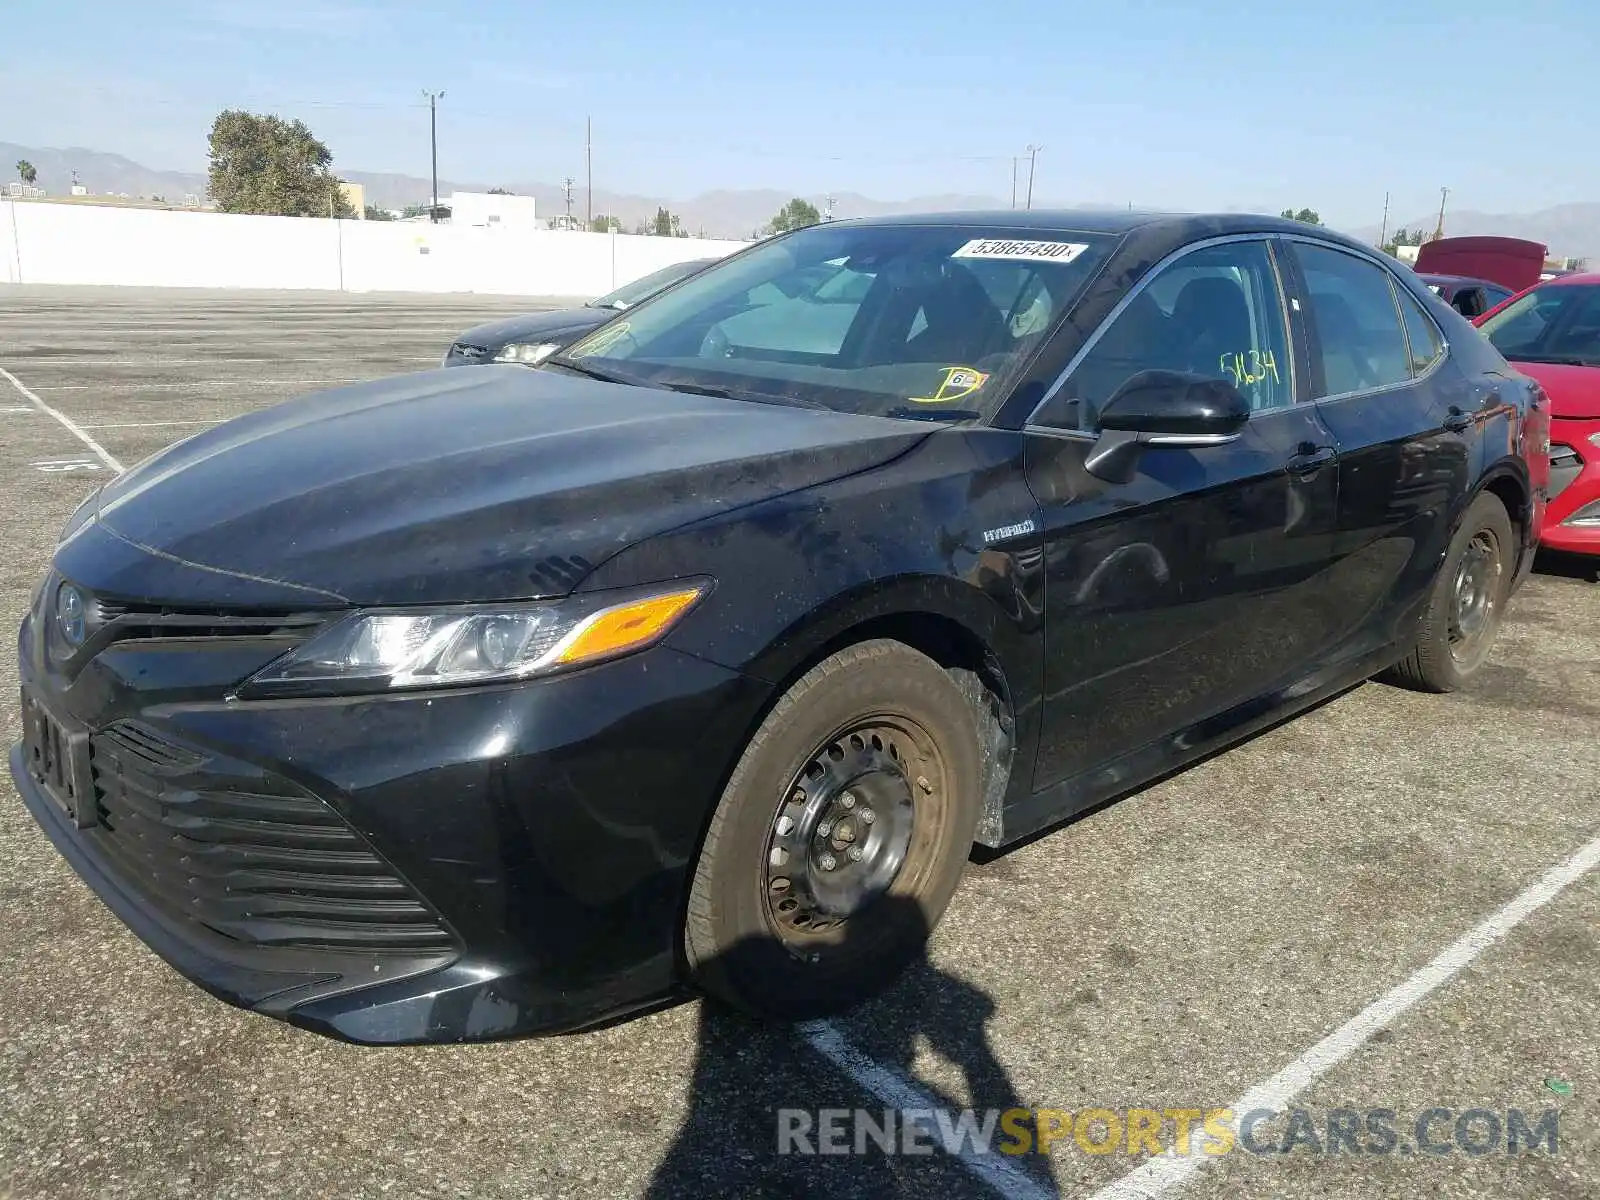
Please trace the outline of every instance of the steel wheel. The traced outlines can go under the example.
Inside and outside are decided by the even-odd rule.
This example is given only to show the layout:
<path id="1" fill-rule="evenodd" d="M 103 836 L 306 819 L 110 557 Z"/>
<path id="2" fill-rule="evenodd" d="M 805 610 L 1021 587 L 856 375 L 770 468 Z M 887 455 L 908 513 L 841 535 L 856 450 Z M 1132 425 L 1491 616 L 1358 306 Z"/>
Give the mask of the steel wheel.
<path id="1" fill-rule="evenodd" d="M 1471 662 L 1476 659 L 1485 633 L 1494 627 L 1494 616 L 1502 589 L 1503 558 L 1498 540 L 1490 529 L 1481 529 L 1468 542 L 1456 575 L 1449 627 L 1449 639 L 1452 656 L 1459 662 Z"/>
<path id="2" fill-rule="evenodd" d="M 973 842 L 983 791 L 978 719 L 963 689 L 939 663 L 900 642 L 877 639 L 845 647 L 813 666 L 780 697 L 746 746 L 710 819 L 688 900 L 684 937 L 685 964 L 692 980 L 707 992 L 750 1012 L 785 1020 L 808 1019 L 840 1011 L 885 987 L 919 956 L 957 886 Z"/>
<path id="3" fill-rule="evenodd" d="M 788 789 L 774 821 L 765 854 L 768 915 L 774 932 L 791 944 L 802 943 L 861 911 L 890 888 L 904 864 L 917 819 L 915 793 L 934 791 L 933 779 L 943 777 L 943 766 L 926 730 L 913 735 L 908 722 L 877 718 L 854 725 L 815 749 Z"/>

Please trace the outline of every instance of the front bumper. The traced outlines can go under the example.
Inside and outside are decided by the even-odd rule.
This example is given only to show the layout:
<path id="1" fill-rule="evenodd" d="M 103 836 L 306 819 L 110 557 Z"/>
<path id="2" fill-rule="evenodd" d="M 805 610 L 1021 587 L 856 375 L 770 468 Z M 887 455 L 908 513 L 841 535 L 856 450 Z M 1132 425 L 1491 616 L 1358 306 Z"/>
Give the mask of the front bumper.
<path id="1" fill-rule="evenodd" d="M 678 989 L 678 945 L 690 863 L 726 772 L 760 701 L 760 684 L 664 647 L 570 676 L 509 687 L 353 699 L 228 703 L 141 695 L 129 682 L 163 677 L 148 665 L 152 651 L 131 645 L 122 653 L 105 652 L 69 685 L 21 660 L 24 689 L 99 741 L 134 726 L 161 761 L 117 767 L 114 750 L 92 773 L 94 811 L 74 820 L 37 780 L 21 745 L 10 753 L 11 772 L 25 804 L 71 866 L 131 930 L 183 975 L 222 1000 L 343 1040 L 373 1044 L 487 1040 L 576 1029 L 670 999 Z M 393 945 L 376 944 L 365 926 L 351 937 L 347 891 L 308 876 L 304 859 L 287 875 L 238 852 L 239 805 L 252 805 L 301 839 L 315 835 L 379 882 Z M 277 828 L 248 840 L 278 842 Z"/>
<path id="2" fill-rule="evenodd" d="M 1571 553 L 1600 555 L 1600 521 L 1589 523 L 1596 515 L 1593 511 L 1585 515 L 1585 523 L 1575 524 L 1572 520 L 1590 506 L 1600 504 L 1600 446 L 1590 439 L 1600 438 L 1600 420 L 1558 419 L 1552 423 L 1551 433 L 1552 453 L 1575 453 L 1579 461 L 1579 472 L 1574 476 L 1567 471 L 1560 490 L 1548 502 L 1540 543 L 1544 548 Z"/>

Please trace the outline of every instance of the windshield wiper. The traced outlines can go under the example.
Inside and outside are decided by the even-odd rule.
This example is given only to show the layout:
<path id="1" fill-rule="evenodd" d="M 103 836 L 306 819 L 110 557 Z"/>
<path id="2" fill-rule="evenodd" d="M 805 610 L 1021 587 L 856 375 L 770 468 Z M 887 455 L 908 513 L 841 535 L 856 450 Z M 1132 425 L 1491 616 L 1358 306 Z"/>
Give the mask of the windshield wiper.
<path id="1" fill-rule="evenodd" d="M 599 381 L 632 386 L 640 386 L 640 381 L 633 377 L 604 371 L 582 364 L 563 355 L 553 355 L 540 365 L 553 365 Z"/>
<path id="2" fill-rule="evenodd" d="M 823 410 L 830 410 L 830 406 L 819 402 L 797 397 L 743 390 L 676 380 L 651 380 L 648 385 L 675 391 L 718 398 L 769 404 L 784 405 Z"/>
<path id="3" fill-rule="evenodd" d="M 890 418 L 905 419 L 939 422 L 950 422 L 980 419 L 982 415 L 978 410 L 930 408 L 905 406 L 897 406 L 886 411 L 883 415 Z"/>

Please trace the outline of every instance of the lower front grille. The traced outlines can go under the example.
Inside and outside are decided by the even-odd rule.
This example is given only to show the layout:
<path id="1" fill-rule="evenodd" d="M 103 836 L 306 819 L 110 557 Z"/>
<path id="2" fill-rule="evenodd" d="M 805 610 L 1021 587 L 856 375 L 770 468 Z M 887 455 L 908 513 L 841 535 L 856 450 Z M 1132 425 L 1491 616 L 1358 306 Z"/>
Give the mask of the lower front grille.
<path id="1" fill-rule="evenodd" d="M 237 761 L 218 759 L 175 744 L 141 725 L 124 721 L 91 738 L 89 754 L 101 846 L 129 878 L 174 911 L 226 937 L 252 946 L 354 953 L 436 954 L 453 948 L 453 938 L 415 892 L 323 801 L 284 779 Z"/>

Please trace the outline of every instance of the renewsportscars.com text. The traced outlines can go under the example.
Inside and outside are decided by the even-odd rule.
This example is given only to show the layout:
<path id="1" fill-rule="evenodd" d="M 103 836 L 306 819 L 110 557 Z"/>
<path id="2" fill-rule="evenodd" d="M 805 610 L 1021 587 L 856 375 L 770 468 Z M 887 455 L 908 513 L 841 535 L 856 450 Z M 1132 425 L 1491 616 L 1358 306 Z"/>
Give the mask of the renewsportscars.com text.
<path id="1" fill-rule="evenodd" d="M 777 1151 L 785 1155 L 916 1154 L 1051 1154 L 1065 1151 L 1097 1155 L 1194 1154 L 1216 1156 L 1242 1151 L 1257 1155 L 1485 1155 L 1559 1152 L 1559 1111 L 1435 1107 L 1404 1113 L 1388 1108 L 1337 1108 L 1318 1113 L 1308 1109 L 1234 1111 L 1226 1108 L 1028 1109 L 778 1109 Z"/>

